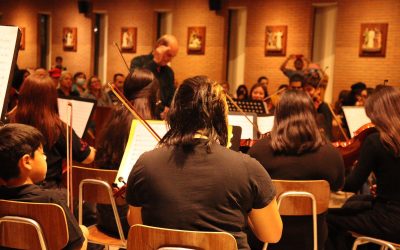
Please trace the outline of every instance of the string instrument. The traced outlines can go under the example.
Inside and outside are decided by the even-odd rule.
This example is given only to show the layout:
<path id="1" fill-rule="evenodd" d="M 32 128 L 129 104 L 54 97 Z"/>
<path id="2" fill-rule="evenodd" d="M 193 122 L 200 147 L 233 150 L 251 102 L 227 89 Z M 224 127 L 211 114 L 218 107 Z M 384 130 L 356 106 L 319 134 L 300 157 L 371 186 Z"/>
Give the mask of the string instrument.
<path id="1" fill-rule="evenodd" d="M 344 161 L 346 172 L 350 170 L 353 165 L 358 159 L 361 147 L 366 137 L 370 134 L 376 131 L 375 127 L 372 123 L 368 123 L 359 128 L 358 130 L 354 132 L 354 137 L 344 142 L 341 141 L 332 143 L 334 147 L 338 149 L 342 156 Z"/>
<path id="2" fill-rule="evenodd" d="M 131 113 L 150 133 L 158 142 L 162 139 L 161 138 L 156 132 L 146 121 L 137 111 L 133 106 L 120 91 L 118 88 L 117 88 L 112 84 L 108 83 L 108 84 L 110 88 L 116 96 L 122 103 Z M 124 184 L 122 187 L 118 187 L 114 182 L 112 185 L 113 189 L 114 197 L 120 197 L 125 193 L 126 189 L 126 182 L 122 179 L 124 178 L 120 177 L 119 182 L 123 183 Z"/>
<path id="3" fill-rule="evenodd" d="M 259 137 L 258 139 L 241 139 L 240 142 L 240 151 L 246 153 L 249 149 L 251 147 L 260 139 L 264 138 L 268 133 L 262 134 L 257 127 L 257 129 Z M 284 88 L 280 89 L 275 92 L 267 97 L 263 99 L 263 101 L 267 101 L 273 97 L 274 96 L 286 91 L 286 90 L 287 89 Z M 257 125 L 254 125 L 252 122 L 253 126 L 255 126 Z M 231 102 L 233 102 L 232 100 Z"/>

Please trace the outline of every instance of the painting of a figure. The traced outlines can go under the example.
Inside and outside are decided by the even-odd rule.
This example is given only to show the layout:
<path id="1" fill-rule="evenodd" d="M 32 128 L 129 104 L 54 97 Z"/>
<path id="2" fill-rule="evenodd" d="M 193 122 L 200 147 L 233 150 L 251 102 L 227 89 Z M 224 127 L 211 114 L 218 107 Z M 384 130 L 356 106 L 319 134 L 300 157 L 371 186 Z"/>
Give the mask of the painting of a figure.
<path id="1" fill-rule="evenodd" d="M 360 56 L 378 56 L 383 57 L 385 56 L 387 32 L 388 24 L 381 23 L 383 24 L 376 23 L 378 24 L 361 24 L 360 47 Z"/>
<path id="2" fill-rule="evenodd" d="M 287 26 L 267 26 L 266 28 L 265 49 L 265 55 L 268 56 L 285 56 L 286 52 L 287 32 Z"/>
<path id="3" fill-rule="evenodd" d="M 137 28 L 135 27 L 128 27 L 130 28 L 123 27 L 125 28 L 121 28 L 121 46 L 122 52 L 129 53 L 135 53 L 136 51 L 136 46 Z"/>
<path id="4" fill-rule="evenodd" d="M 65 51 L 76 51 L 77 49 L 77 28 L 70 28 L 68 27 L 63 29 L 63 47 Z"/>
<path id="5" fill-rule="evenodd" d="M 187 52 L 189 54 L 204 54 L 205 52 L 205 43 L 206 27 L 189 27 L 188 30 Z"/>

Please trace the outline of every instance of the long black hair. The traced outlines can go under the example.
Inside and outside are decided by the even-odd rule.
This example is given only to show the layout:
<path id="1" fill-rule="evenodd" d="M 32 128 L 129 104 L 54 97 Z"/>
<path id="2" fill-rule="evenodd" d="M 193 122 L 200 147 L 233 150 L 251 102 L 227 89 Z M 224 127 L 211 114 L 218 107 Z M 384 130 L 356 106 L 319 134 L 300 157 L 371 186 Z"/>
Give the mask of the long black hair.
<path id="1" fill-rule="evenodd" d="M 174 96 L 167 118 L 167 122 L 170 128 L 166 135 L 162 139 L 159 144 L 169 146 L 176 146 L 180 145 L 184 147 L 192 147 L 195 143 L 194 138 L 196 134 L 200 134 L 206 137 L 208 149 L 212 142 L 218 142 L 222 145 L 227 145 L 227 106 L 224 92 L 221 86 L 217 83 L 212 81 L 205 76 L 195 76 L 184 80 L 177 90 Z"/>

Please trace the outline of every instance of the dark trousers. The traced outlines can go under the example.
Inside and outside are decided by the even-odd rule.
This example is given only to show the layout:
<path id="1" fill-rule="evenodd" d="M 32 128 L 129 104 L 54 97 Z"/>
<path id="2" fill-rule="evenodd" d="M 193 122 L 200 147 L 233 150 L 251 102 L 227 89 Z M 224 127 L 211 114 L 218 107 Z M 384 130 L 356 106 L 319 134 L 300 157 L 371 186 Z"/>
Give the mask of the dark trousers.
<path id="1" fill-rule="evenodd" d="M 350 235 L 349 231 L 355 232 L 367 236 L 398 243 L 400 240 L 400 202 L 386 201 L 379 199 L 373 199 L 372 196 L 366 195 L 356 195 L 349 199 L 341 209 L 330 209 L 327 216 L 328 230 L 328 239 L 325 250 L 346 250 L 351 249 L 354 240 Z"/>

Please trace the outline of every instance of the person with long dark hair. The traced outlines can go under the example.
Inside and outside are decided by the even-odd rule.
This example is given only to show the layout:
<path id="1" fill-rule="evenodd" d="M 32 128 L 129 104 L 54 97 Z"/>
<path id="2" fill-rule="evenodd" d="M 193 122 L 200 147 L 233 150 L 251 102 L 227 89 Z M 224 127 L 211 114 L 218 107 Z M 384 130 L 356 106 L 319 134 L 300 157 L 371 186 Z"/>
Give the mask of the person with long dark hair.
<path id="1" fill-rule="evenodd" d="M 47 162 L 48 168 L 45 180 L 41 185 L 46 188 L 61 187 L 62 175 L 62 165 L 63 159 L 66 159 L 66 129 L 67 125 L 61 121 L 58 111 L 57 96 L 57 91 L 50 77 L 43 75 L 32 74 L 26 78 L 21 86 L 18 104 L 14 118 L 10 121 L 30 125 L 38 129 L 43 134 L 46 141 L 44 145 L 44 151 L 47 156 Z M 95 154 L 95 150 L 79 138 L 73 130 L 72 139 L 72 154 L 75 161 L 87 164 L 91 163 L 94 159 Z"/>
<path id="2" fill-rule="evenodd" d="M 275 118 L 272 131 L 263 139 L 259 141 L 249 150 L 248 154 L 258 160 L 268 172 L 273 179 L 294 180 L 328 180 L 331 190 L 337 190 L 342 187 L 344 179 L 344 164 L 340 153 L 326 140 L 324 136 L 318 128 L 316 121 L 316 111 L 310 97 L 304 91 L 296 90 L 288 90 L 282 96 L 275 110 Z M 277 244 L 270 244 L 267 249 L 291 249 L 295 248 L 307 250 L 312 249 L 313 243 L 311 227 L 312 228 L 311 220 L 309 216 L 283 216 L 284 230 L 282 240 Z M 327 228 L 324 214 L 318 216 L 318 249 L 323 249 L 324 243 L 326 239 Z M 251 242 L 254 249 L 261 249 L 262 245 L 255 242 Z"/>
<path id="3" fill-rule="evenodd" d="M 159 143 L 159 147 L 140 156 L 129 176 L 127 187 L 126 200 L 130 206 L 128 220 L 131 225 L 141 223 L 148 225 L 175 229 L 209 231 L 224 231 L 230 233 L 236 238 L 239 249 L 249 249 L 244 229 L 249 223 L 259 238 L 266 242 L 275 242 L 279 240 L 282 230 L 282 226 L 275 199 L 275 190 L 268 174 L 258 162 L 248 156 L 230 150 L 226 148 L 228 142 L 227 115 L 228 110 L 225 98 L 225 93 L 220 85 L 204 76 L 197 76 L 183 81 L 175 93 L 167 119 L 170 129 Z"/>
<path id="4" fill-rule="evenodd" d="M 128 139 L 133 116 L 127 109 L 121 105 L 113 106 L 113 111 L 108 120 L 107 125 L 100 133 L 97 145 L 97 151 L 95 159 L 95 167 L 103 169 L 111 169 L 118 170 L 120 165 Z M 130 101 L 133 106 L 144 119 L 156 119 L 156 102 L 158 98 L 159 87 L 158 82 L 150 70 L 144 69 L 136 69 L 129 74 L 124 83 L 124 95 Z M 97 204 L 98 218 L 98 224 L 99 229 L 114 236 L 118 236 L 118 231 L 113 214 L 112 207 L 108 205 Z M 118 210 L 123 230 L 126 236 L 129 230 L 129 226 L 126 217 L 128 209 L 128 205 L 118 205 Z"/>
<path id="5" fill-rule="evenodd" d="M 328 214 L 329 236 L 330 241 L 326 249 L 351 249 L 352 239 L 348 232 L 351 231 L 368 236 L 399 243 L 400 227 L 400 114 L 400 89 L 389 86 L 383 86 L 377 90 L 367 99 L 365 108 L 367 115 L 378 131 L 369 135 L 365 140 L 361 149 L 358 164 L 346 179 L 343 190 L 355 192 L 359 190 L 366 181 L 372 172 L 376 178 L 376 191 L 375 195 L 357 195 L 352 197 L 339 209 L 331 209 Z"/>

